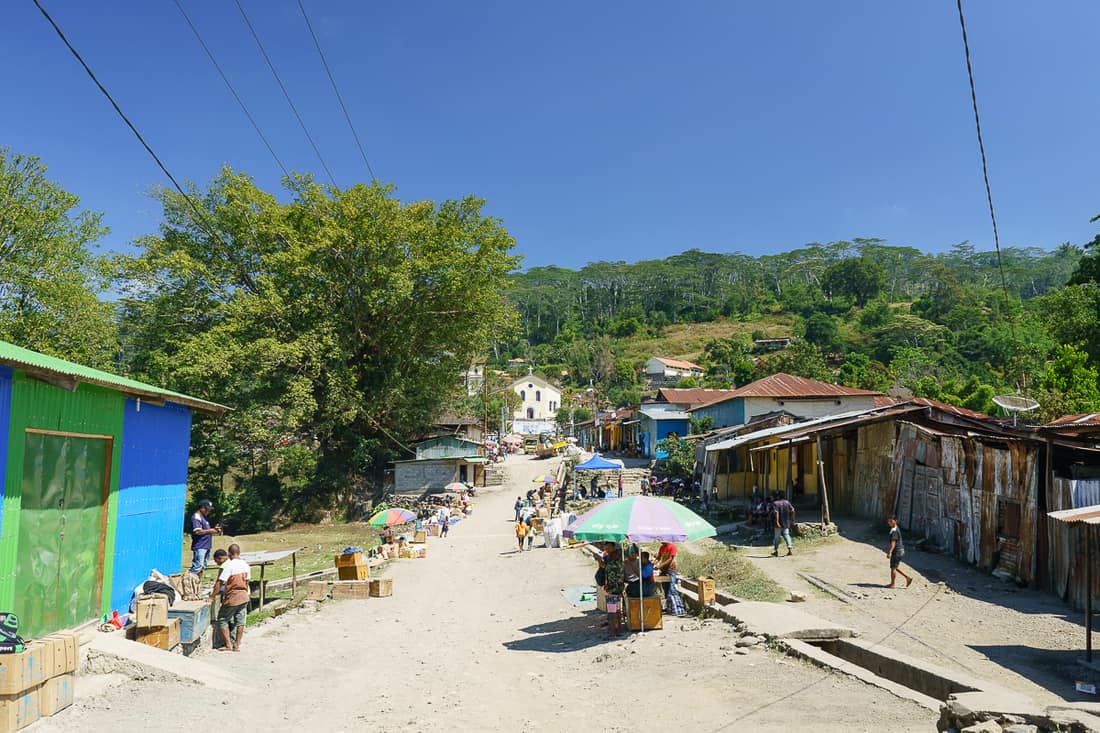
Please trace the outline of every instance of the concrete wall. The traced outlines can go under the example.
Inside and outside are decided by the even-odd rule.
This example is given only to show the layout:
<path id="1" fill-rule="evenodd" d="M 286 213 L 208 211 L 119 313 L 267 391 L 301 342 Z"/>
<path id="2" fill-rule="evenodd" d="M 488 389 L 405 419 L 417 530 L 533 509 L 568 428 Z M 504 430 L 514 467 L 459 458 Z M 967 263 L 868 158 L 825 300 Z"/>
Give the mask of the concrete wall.
<path id="1" fill-rule="evenodd" d="M 396 493 L 422 493 L 426 491 L 441 491 L 447 484 L 459 480 L 458 459 L 438 459 L 436 460 L 421 460 L 396 463 L 394 473 L 394 485 Z"/>
<path id="2" fill-rule="evenodd" d="M 803 418 L 816 418 L 858 410 L 868 410 L 874 408 L 874 399 L 870 396 L 845 396 L 845 397 L 814 399 L 795 399 L 748 397 L 744 399 L 744 416 L 747 421 L 757 416 L 782 410 Z"/>

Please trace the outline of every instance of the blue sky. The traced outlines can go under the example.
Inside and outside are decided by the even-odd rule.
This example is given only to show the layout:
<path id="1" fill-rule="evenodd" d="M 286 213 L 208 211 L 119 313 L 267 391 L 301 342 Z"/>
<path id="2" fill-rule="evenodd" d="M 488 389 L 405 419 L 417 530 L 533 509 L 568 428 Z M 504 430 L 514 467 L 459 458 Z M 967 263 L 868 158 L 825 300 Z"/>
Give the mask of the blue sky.
<path id="1" fill-rule="evenodd" d="M 965 239 L 985 250 L 992 245 L 954 0 L 830 2 L 377 2 L 304 0 L 378 177 L 396 184 L 403 200 L 480 195 L 516 238 L 526 266 L 658 258 L 690 248 L 757 255 L 863 235 L 936 252 Z M 1091 239 L 1100 202 L 1096 186 L 1100 95 L 1096 95 L 1095 30 L 1100 24 L 1100 2 L 967 1 L 965 5 L 1002 245 L 1049 246 Z M 105 2 L 41 0 L 176 177 L 207 183 L 224 163 L 248 172 L 269 191 L 278 188 L 280 172 L 197 44 L 171 0 Z M 41 157 L 55 179 L 104 216 L 112 232 L 103 245 L 116 250 L 158 226 L 159 208 L 145 193 L 164 178 L 29 1 L 8 4 L 0 75 L 5 101 L 0 115 L 0 145 Z M 242 0 L 340 185 L 368 178 L 294 0 Z M 184 5 L 284 162 L 293 170 L 319 172 L 321 168 L 230 0 L 183 0 Z"/>

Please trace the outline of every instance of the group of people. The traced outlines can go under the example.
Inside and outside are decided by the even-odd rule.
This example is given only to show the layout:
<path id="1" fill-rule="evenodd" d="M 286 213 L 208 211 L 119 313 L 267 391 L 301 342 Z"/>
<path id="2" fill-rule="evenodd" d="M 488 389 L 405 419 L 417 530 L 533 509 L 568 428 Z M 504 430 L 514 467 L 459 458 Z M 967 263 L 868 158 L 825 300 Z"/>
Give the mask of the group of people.
<path id="1" fill-rule="evenodd" d="M 623 599 L 639 599 L 657 596 L 657 577 L 666 576 L 664 611 L 679 616 L 685 614 L 685 607 L 677 587 L 676 545 L 667 541 L 660 545 L 655 562 L 648 551 L 640 550 L 637 544 L 630 544 L 624 557 L 617 542 L 605 542 L 595 580 L 605 591 L 608 617 L 608 638 L 614 638 L 621 633 L 621 624 Z"/>
<path id="2" fill-rule="evenodd" d="M 766 530 L 769 526 L 773 532 L 773 551 L 772 556 L 778 556 L 778 552 L 781 541 L 785 542 L 788 556 L 793 554 L 793 547 L 790 531 L 796 517 L 796 511 L 793 505 L 777 490 L 767 495 L 760 494 L 754 489 L 749 508 L 747 524 L 752 525 L 761 524 Z"/>
<path id="3" fill-rule="evenodd" d="M 578 481 L 575 486 L 573 500 L 599 499 L 622 498 L 624 494 L 624 486 L 622 472 L 620 471 L 617 478 L 617 484 L 609 483 L 600 488 L 598 475 L 594 472 L 586 486 Z"/>
<path id="4" fill-rule="evenodd" d="M 250 603 L 250 566 L 241 557 L 241 550 L 236 542 L 227 548 L 213 551 L 212 558 L 220 570 L 208 599 L 221 601 L 215 621 L 215 627 L 222 643 L 217 649 L 239 651 Z M 203 498 L 189 521 L 193 556 L 190 573 L 201 577 L 211 553 L 213 536 L 224 534 L 221 524 L 211 526 L 207 517 L 213 509 L 213 502 Z"/>
<path id="5" fill-rule="evenodd" d="M 692 495 L 699 496 L 701 485 L 697 479 L 690 484 L 682 478 L 673 479 L 667 476 L 659 478 L 652 474 L 647 478 L 641 479 L 641 489 L 643 495 L 663 496 L 676 498 L 688 494 L 689 486 Z"/>

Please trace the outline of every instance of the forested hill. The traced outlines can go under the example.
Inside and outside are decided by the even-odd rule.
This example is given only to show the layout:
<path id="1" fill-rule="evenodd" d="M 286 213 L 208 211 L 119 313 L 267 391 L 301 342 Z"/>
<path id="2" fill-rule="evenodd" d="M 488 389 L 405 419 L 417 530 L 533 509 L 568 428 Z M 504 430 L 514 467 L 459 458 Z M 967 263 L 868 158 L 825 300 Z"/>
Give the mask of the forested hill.
<path id="1" fill-rule="evenodd" d="M 719 386 L 782 370 L 878 390 L 898 384 L 920 394 L 983 409 L 993 409 L 989 396 L 1022 385 L 1042 394 L 1053 412 L 1084 405 L 1096 391 L 1094 370 L 1100 356 L 1100 338 L 1096 334 L 1096 298 L 1092 288 L 1065 287 L 1082 261 L 1083 249 L 1068 243 L 1053 249 L 1005 248 L 1001 260 L 1008 295 L 1004 292 L 996 253 L 960 243 L 937 255 L 871 238 L 811 245 L 776 255 L 713 254 L 693 249 L 658 261 L 592 263 L 576 271 L 557 267 L 538 267 L 514 275 L 511 297 L 520 317 L 519 339 L 501 345 L 495 355 L 500 361 L 517 355 L 573 386 L 593 384 L 604 388 L 609 402 L 627 402 L 639 395 L 638 371 L 646 355 L 690 357 L 708 367 L 707 385 Z M 632 346 L 640 341 L 659 351 L 662 335 L 681 333 L 687 324 L 724 323 L 692 352 L 647 354 Z M 793 349 L 765 358 L 753 358 L 750 336 L 755 332 L 797 337 Z M 1081 380 L 1093 388 L 1081 394 Z"/>

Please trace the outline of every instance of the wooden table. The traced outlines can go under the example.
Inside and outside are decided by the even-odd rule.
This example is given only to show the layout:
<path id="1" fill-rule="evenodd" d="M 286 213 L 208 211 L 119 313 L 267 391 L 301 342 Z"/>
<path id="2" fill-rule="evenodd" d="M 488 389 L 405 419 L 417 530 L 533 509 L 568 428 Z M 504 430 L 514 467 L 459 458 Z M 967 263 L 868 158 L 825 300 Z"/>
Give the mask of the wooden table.
<path id="1" fill-rule="evenodd" d="M 296 593 L 296 553 L 304 549 L 304 546 L 291 549 L 281 550 L 265 550 L 249 552 L 242 552 L 240 557 L 252 567 L 260 567 L 260 578 L 257 582 L 259 587 L 259 609 L 262 609 L 266 602 L 266 590 L 265 567 L 290 556 L 292 563 L 292 594 Z M 217 568 L 216 564 L 206 566 Z"/>

